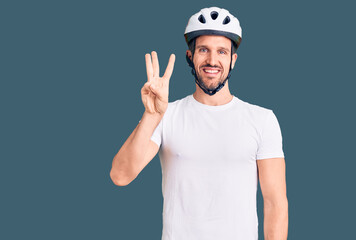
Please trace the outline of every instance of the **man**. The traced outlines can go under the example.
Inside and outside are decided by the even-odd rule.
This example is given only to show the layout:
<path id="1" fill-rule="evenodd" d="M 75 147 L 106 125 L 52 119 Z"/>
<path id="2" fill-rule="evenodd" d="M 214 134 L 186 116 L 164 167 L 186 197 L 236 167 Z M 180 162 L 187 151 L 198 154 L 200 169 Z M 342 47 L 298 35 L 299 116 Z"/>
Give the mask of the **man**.
<path id="1" fill-rule="evenodd" d="M 146 67 L 148 80 L 141 90 L 142 101 L 145 107 L 145 111 L 140 122 L 114 158 L 110 175 L 114 183 L 119 186 L 125 186 L 135 179 L 142 170 L 152 159 L 159 152 L 162 169 L 162 188 L 164 200 L 163 209 L 163 223 L 162 240 L 258 240 L 258 222 L 256 208 L 256 198 L 257 184 L 259 179 L 264 201 L 264 231 L 266 240 L 287 240 L 288 216 L 288 204 L 286 194 L 284 154 L 282 148 L 282 137 L 277 119 L 272 110 L 245 102 L 230 93 L 228 83 L 231 71 L 235 65 L 237 57 L 236 50 L 241 42 L 241 28 L 238 20 L 226 10 L 215 7 L 203 9 L 191 17 L 186 28 L 185 36 L 189 49 L 186 53 L 187 60 L 192 69 L 196 84 L 196 90 L 193 94 L 174 102 L 168 103 L 169 82 L 173 69 L 175 57 L 172 53 L 163 77 L 159 77 L 159 65 L 156 51 L 146 55 Z"/>

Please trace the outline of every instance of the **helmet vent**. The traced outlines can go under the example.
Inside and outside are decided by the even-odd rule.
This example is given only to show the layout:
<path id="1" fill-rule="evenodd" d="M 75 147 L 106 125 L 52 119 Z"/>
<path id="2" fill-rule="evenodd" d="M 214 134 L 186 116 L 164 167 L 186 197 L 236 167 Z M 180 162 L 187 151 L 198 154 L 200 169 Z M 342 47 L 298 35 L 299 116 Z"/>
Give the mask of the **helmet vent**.
<path id="1" fill-rule="evenodd" d="M 203 15 L 200 15 L 198 19 L 201 23 L 206 23 L 206 21 Z"/>
<path id="2" fill-rule="evenodd" d="M 223 22 L 223 25 L 225 25 L 229 23 L 230 21 L 229 15 L 228 17 L 227 15 Z"/>
<path id="3" fill-rule="evenodd" d="M 211 14 L 210 14 L 212 19 L 214 20 L 218 17 L 218 13 L 216 11 L 212 11 Z"/>

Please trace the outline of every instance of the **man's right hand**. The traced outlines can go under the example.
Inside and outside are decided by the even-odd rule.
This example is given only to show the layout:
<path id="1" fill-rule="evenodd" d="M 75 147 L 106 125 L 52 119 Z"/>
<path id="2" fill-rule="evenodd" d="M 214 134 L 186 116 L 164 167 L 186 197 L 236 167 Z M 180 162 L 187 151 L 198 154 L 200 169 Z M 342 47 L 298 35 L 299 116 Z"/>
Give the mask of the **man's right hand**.
<path id="1" fill-rule="evenodd" d="M 152 54 L 152 61 L 151 59 L 151 55 L 147 53 L 145 56 L 146 64 L 147 77 L 147 81 L 144 85 L 141 90 L 141 95 L 142 101 L 145 107 L 145 111 L 149 113 L 155 113 L 164 114 L 168 106 L 169 82 L 170 78 L 172 74 L 175 60 L 175 55 L 171 54 L 165 73 L 163 77 L 159 77 L 159 64 L 157 54 L 154 50 L 151 54 Z"/>

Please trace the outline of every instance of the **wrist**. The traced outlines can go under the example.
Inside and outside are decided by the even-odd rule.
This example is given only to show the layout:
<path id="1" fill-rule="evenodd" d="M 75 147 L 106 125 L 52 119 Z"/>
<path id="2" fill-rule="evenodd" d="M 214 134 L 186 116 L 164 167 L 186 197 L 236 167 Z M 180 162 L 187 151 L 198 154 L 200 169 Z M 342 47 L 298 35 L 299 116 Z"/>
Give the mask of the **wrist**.
<path id="1" fill-rule="evenodd" d="M 145 119 L 152 121 L 157 121 L 157 122 L 161 121 L 161 120 L 163 117 L 164 113 L 152 113 L 145 111 L 140 121 L 140 122 Z"/>

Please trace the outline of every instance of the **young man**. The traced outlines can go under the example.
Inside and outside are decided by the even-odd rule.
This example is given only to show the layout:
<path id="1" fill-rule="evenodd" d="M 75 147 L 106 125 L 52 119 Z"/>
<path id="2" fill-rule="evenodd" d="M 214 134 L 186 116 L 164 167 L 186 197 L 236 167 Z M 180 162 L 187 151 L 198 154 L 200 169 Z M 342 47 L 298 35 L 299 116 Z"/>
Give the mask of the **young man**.
<path id="1" fill-rule="evenodd" d="M 264 201 L 264 231 L 266 240 L 287 240 L 288 216 L 288 204 L 286 194 L 284 153 L 282 147 L 282 136 L 277 119 L 272 110 L 245 102 L 230 93 L 228 83 L 231 71 L 235 65 L 237 57 L 236 50 L 241 42 L 241 28 L 238 20 L 225 9 L 213 7 L 203 9 L 191 17 L 186 28 L 185 36 L 189 49 L 186 54 L 188 62 L 192 69 L 196 84 L 196 90 L 193 94 L 174 102 L 168 103 L 169 82 L 173 69 L 175 55 L 171 55 L 164 76 L 159 77 L 159 65 L 156 51 L 146 55 L 146 67 L 148 80 L 140 91 L 145 109 L 142 119 L 114 158 L 110 175 L 114 183 L 119 186 L 125 186 L 135 179 L 142 170 L 152 159 L 159 152 L 162 169 L 162 188 L 164 199 L 162 240 L 258 240 L 258 223 L 256 207 L 256 198 L 257 184 L 259 179 Z"/>

